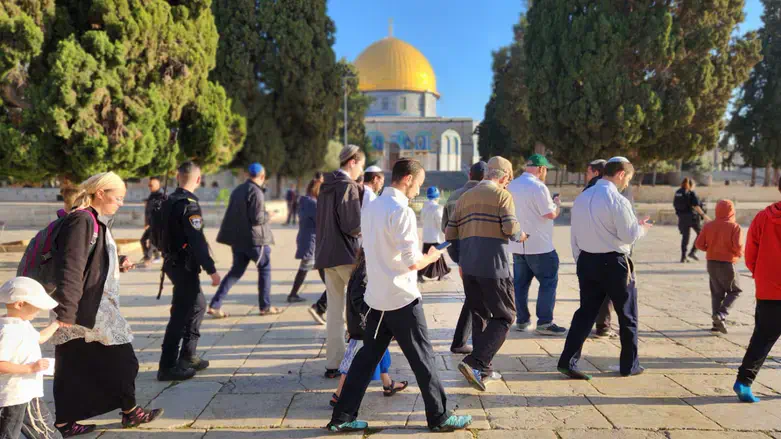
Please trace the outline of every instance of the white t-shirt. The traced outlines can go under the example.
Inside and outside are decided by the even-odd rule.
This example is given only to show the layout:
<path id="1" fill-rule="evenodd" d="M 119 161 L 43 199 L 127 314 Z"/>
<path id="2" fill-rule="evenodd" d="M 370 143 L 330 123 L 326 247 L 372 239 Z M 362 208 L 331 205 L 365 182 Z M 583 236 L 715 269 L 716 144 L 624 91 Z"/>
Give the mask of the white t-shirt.
<path id="1" fill-rule="evenodd" d="M 555 250 L 553 243 L 553 237 L 554 221 L 543 216 L 555 212 L 557 207 L 553 201 L 547 187 L 540 179 L 528 173 L 524 173 L 509 184 L 507 189 L 511 194 L 514 200 L 516 216 L 521 226 L 521 230 L 531 236 L 524 243 L 510 242 L 508 247 L 510 252 L 514 254 L 527 254 L 532 255 L 549 253 Z"/>
<path id="2" fill-rule="evenodd" d="M 368 204 L 375 200 L 377 196 L 372 189 L 368 186 L 364 185 L 364 193 L 362 203 L 362 210 L 368 206 Z"/>
<path id="3" fill-rule="evenodd" d="M 423 243 L 432 243 L 439 244 L 445 242 L 445 236 L 442 230 L 442 219 L 445 208 L 436 201 L 429 200 L 425 202 L 420 214 L 423 225 Z"/>
<path id="4" fill-rule="evenodd" d="M 22 365 L 36 362 L 42 358 L 39 342 L 40 335 L 29 321 L 11 317 L 2 317 L 0 321 L 0 361 L 4 361 Z M 0 374 L 0 407 L 5 407 L 28 403 L 34 398 L 42 398 L 44 394 L 43 389 L 43 373 L 33 373 L 31 374 Z"/>

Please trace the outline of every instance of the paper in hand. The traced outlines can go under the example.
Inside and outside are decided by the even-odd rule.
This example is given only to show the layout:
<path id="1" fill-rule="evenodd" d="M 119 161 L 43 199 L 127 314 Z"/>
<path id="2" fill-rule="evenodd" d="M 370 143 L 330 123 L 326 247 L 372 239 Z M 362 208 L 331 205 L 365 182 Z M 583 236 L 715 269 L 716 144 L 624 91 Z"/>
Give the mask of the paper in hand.
<path id="1" fill-rule="evenodd" d="M 55 359 L 53 358 L 44 358 L 49 361 L 49 366 L 46 370 L 42 371 L 45 376 L 52 376 L 54 375 L 55 367 Z"/>

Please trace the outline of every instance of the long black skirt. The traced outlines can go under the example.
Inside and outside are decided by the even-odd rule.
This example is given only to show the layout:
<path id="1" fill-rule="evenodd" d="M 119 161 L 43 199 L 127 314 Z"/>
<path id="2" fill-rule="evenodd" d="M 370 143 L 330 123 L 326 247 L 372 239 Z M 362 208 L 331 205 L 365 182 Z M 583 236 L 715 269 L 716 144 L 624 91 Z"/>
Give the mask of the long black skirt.
<path id="1" fill-rule="evenodd" d="M 426 277 L 424 278 L 443 280 L 441 279 L 452 271 L 450 269 L 447 264 L 443 254 L 437 261 L 431 264 L 424 269 L 418 271 L 418 277 Z M 431 247 L 439 245 L 438 243 L 423 243 L 423 254 L 427 253 Z"/>
<path id="2" fill-rule="evenodd" d="M 87 343 L 84 339 L 76 339 L 55 347 L 55 368 L 53 392 L 54 396 L 56 422 L 60 423 L 80 421 L 118 409 L 128 411 L 136 406 L 135 391 L 135 381 L 138 373 L 139 365 L 131 343 L 119 345 L 106 346 L 96 342 Z"/>

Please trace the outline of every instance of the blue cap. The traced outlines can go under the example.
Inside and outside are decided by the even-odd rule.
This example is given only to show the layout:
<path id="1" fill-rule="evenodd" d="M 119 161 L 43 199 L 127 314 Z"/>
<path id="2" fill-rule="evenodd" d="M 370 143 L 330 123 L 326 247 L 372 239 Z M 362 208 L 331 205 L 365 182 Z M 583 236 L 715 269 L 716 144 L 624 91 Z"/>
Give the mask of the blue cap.
<path id="1" fill-rule="evenodd" d="M 252 177 L 256 177 L 261 174 L 264 170 L 263 166 L 259 163 L 256 162 L 251 164 L 248 168 L 249 175 Z"/>
<path id="2" fill-rule="evenodd" d="M 432 186 L 427 189 L 427 198 L 430 200 L 436 199 L 440 197 L 440 192 L 436 186 Z"/>

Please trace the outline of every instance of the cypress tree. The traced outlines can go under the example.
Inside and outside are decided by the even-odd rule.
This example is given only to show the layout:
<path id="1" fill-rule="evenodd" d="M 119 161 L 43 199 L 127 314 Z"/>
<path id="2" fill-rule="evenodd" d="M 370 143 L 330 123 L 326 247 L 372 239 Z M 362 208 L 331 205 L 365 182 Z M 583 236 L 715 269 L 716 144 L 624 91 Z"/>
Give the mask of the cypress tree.
<path id="1" fill-rule="evenodd" d="M 214 66 L 218 38 L 208 0 L 175 1 L 147 0 L 8 0 L 0 3 L 0 146 L 0 174 L 26 180 L 56 177 L 77 181 L 97 172 L 112 170 L 127 178 L 171 170 L 176 160 L 195 159 L 203 166 L 215 168 L 229 161 L 241 145 L 244 135 L 244 122 L 230 111 L 230 103 L 220 86 L 208 81 L 208 73 Z M 179 137 L 170 135 L 172 130 L 181 132 Z"/>

